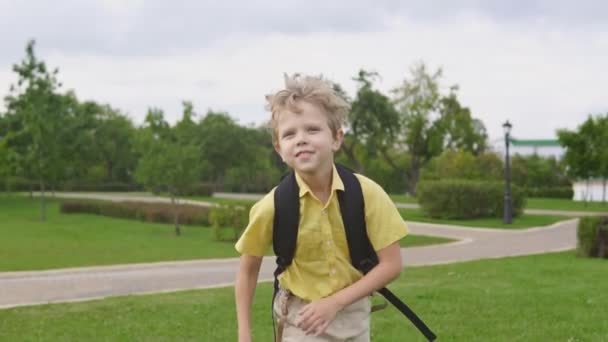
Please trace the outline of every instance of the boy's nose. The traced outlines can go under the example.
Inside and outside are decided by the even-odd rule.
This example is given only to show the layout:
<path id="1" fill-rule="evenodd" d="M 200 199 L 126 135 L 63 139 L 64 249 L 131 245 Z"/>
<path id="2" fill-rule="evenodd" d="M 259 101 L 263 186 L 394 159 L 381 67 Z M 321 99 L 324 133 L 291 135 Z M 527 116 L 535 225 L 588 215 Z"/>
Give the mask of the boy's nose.
<path id="1" fill-rule="evenodd" d="M 302 145 L 307 143 L 306 136 L 305 134 L 298 134 L 297 137 L 297 146 Z"/>

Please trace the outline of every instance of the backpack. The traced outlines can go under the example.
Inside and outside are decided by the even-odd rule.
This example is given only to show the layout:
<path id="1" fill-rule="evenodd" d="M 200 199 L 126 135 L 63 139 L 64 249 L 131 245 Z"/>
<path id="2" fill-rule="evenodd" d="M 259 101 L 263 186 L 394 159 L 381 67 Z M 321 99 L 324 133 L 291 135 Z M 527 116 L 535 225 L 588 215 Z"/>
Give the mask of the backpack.
<path id="1" fill-rule="evenodd" d="M 337 171 L 344 185 L 345 190 L 337 192 L 341 215 L 344 225 L 352 264 L 356 269 L 365 274 L 378 264 L 378 259 L 367 234 L 364 207 L 364 199 L 360 183 L 352 171 L 343 166 L 335 164 Z M 299 222 L 299 188 L 293 170 L 281 180 L 274 193 L 273 247 L 276 258 L 277 267 L 274 273 L 274 288 L 273 303 L 278 289 L 278 277 L 291 263 L 295 253 Z M 436 336 L 412 310 L 389 290 L 385 287 L 377 291 L 382 295 L 407 317 L 429 341 L 435 340 Z"/>

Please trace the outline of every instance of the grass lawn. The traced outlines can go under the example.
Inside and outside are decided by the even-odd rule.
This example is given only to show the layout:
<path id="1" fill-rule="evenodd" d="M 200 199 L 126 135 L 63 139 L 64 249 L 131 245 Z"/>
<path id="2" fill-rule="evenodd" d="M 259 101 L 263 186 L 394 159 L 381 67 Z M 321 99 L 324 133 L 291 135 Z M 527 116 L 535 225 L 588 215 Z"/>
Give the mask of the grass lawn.
<path id="1" fill-rule="evenodd" d="M 605 341 L 608 335 L 608 283 L 599 279 L 607 268 L 606 260 L 576 258 L 573 252 L 478 261 L 438 266 L 408 268 L 390 288 L 413 308 L 437 334 L 440 341 Z M 167 294 L 122 297 L 88 302 L 25 307 L 0 310 L 0 341 L 236 341 L 236 322 L 232 287 L 219 289 L 187 291 Z M 424 341 L 421 334 L 393 307 L 372 314 L 372 329 L 373 341 Z M 271 295 L 271 283 L 259 285 L 253 309 L 253 327 L 254 341 L 272 341 L 272 334 L 269 307 Z"/>
<path id="2" fill-rule="evenodd" d="M 172 226 L 164 224 L 153 224 L 86 214 L 60 214 L 57 201 L 49 201 L 47 222 L 39 222 L 39 201 L 20 196 L 9 196 L 0 194 L 0 271 L 37 270 L 70 267 L 148 262 L 231 257 L 238 256 L 231 242 L 214 242 L 211 229 L 206 227 L 182 226 L 182 236 L 176 237 Z M 411 246 L 447 242 L 443 239 L 422 236 L 408 236 L 401 243 L 405 246 Z"/>
<path id="3" fill-rule="evenodd" d="M 417 199 L 416 198 L 406 194 L 390 194 L 390 198 L 396 203 L 408 203 L 415 204 L 417 203 Z"/>
<path id="4" fill-rule="evenodd" d="M 435 219 L 425 216 L 421 210 L 417 209 L 398 209 L 402 216 L 407 221 L 422 222 L 473 227 L 510 229 L 521 229 L 533 227 L 549 225 L 569 218 L 565 216 L 528 215 L 524 215 L 518 218 L 514 219 L 512 224 L 503 224 L 502 219 L 496 218 L 468 219 L 469 220 L 455 220 Z"/>
<path id="5" fill-rule="evenodd" d="M 579 211 L 586 211 L 603 212 L 608 213 L 608 203 L 592 202 L 585 203 L 566 199 L 542 198 L 528 198 L 526 208 L 529 209 L 562 210 Z"/>

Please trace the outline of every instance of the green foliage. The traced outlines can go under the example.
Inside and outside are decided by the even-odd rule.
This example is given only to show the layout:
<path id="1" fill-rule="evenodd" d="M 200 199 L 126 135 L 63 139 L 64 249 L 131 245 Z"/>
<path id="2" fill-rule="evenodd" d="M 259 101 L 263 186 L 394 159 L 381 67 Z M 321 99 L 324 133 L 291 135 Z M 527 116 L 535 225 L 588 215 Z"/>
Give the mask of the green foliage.
<path id="1" fill-rule="evenodd" d="M 410 78 L 403 81 L 402 85 L 393 90 L 395 97 L 395 106 L 401 117 L 401 131 L 403 132 L 392 146 L 403 146 L 410 155 L 411 161 L 407 169 L 401 169 L 407 178 L 408 193 L 415 195 L 421 169 L 433 158 L 439 155 L 445 148 L 458 148 L 476 154 L 482 153 L 486 145 L 486 136 L 485 129 L 481 121 L 473 119 L 468 108 L 462 107 L 458 101 L 456 95 L 457 86 L 451 86 L 449 94 L 443 95 L 440 90 L 441 68 L 434 72 L 429 73 L 425 65 L 421 63 L 412 68 Z M 386 154 L 385 159 L 394 167 L 396 166 Z"/>
<path id="2" fill-rule="evenodd" d="M 446 150 L 439 156 L 433 159 L 422 169 L 421 178 L 429 180 L 436 179 L 457 179 L 480 180 L 501 180 L 504 178 L 503 173 L 503 164 L 499 156 L 493 153 L 484 153 L 476 155 L 470 152 L 459 150 Z"/>
<path id="3" fill-rule="evenodd" d="M 608 179 L 608 114 L 604 115 L 589 116 L 587 120 L 575 131 L 563 130 L 558 131 L 558 137 L 561 144 L 566 150 L 564 157 L 564 161 L 567 166 L 568 173 L 572 178 L 581 179 L 599 178 Z"/>
<path id="4" fill-rule="evenodd" d="M 533 188 L 571 187 L 571 185 L 568 179 L 564 165 L 558 161 L 555 157 L 545 157 L 536 155 L 526 156 L 517 155 L 512 157 L 511 164 L 511 173 L 513 183 L 522 187 Z"/>
<path id="5" fill-rule="evenodd" d="M 453 219 L 464 219 L 488 217 L 502 217 L 504 208 L 504 184 L 496 182 L 472 181 L 468 180 L 441 180 L 437 181 L 422 181 L 419 186 L 418 201 L 423 211 L 432 218 Z M 513 209 L 514 217 L 521 215 L 525 204 L 525 198 L 524 191 L 518 187 L 512 187 L 512 193 Z"/>
<path id="6" fill-rule="evenodd" d="M 125 219 L 140 220 L 145 222 L 168 223 L 173 223 L 174 216 L 173 205 L 168 203 L 154 203 L 130 201 L 119 202 L 97 201 L 70 201 L 62 201 L 60 208 L 61 212 L 66 214 L 85 213 Z M 180 224 L 206 226 L 210 224 L 209 216 L 210 208 L 196 205 L 179 204 L 177 207 Z"/>
<path id="7" fill-rule="evenodd" d="M 240 205 L 220 205 L 220 206 L 212 208 L 209 217 L 214 232 L 214 236 L 217 241 L 236 241 L 245 229 L 248 222 L 249 207 Z"/>
<path id="8" fill-rule="evenodd" d="M 173 197 L 180 195 L 188 191 L 198 181 L 201 167 L 200 154 L 196 146 L 179 141 L 169 126 L 164 124 L 162 112 L 149 113 L 148 119 L 152 121 L 139 132 L 137 147 L 142 155 L 139 160 L 135 174 L 135 178 L 149 189 L 153 191 L 160 188 L 166 188 Z"/>
<path id="9" fill-rule="evenodd" d="M 72 137 L 71 132 L 66 131 L 66 122 L 69 117 L 71 100 L 69 95 L 63 96 L 58 93 L 58 88 L 61 86 L 57 78 L 58 70 L 49 70 L 44 62 L 38 59 L 34 52 L 35 43 L 32 39 L 26 46 L 26 56 L 20 63 L 13 65 L 13 71 L 19 76 L 16 85 L 11 85 L 11 90 L 9 95 L 5 97 L 7 119 L 11 127 L 4 143 L 13 151 L 15 157 L 12 161 L 12 167 L 19 176 L 36 180 L 40 185 L 43 192 L 48 183 L 53 183 L 64 177 L 64 164 L 67 159 L 66 146 L 65 140 Z M 45 221 L 46 215 L 44 194 L 41 198 L 41 219 Z"/>
<path id="10" fill-rule="evenodd" d="M 608 216 L 601 217 L 597 216 L 598 217 L 586 217 L 580 218 L 578 227 L 577 228 L 577 253 L 579 256 L 592 257 L 598 257 L 600 253 L 600 243 L 603 243 L 603 257 L 608 258 Z M 600 241 L 599 237 L 600 235 L 600 229 L 604 237 L 605 241 Z"/>

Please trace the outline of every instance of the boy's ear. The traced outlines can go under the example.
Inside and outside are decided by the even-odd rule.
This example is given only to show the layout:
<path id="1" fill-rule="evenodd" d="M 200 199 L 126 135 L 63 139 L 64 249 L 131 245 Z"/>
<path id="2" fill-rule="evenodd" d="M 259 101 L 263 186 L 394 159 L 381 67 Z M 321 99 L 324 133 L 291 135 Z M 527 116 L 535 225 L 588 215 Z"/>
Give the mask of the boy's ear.
<path id="1" fill-rule="evenodd" d="M 280 151 L 280 147 L 278 143 L 279 142 L 273 142 L 273 146 L 276 153 L 283 159 L 281 154 Z"/>
<path id="2" fill-rule="evenodd" d="M 335 152 L 337 152 L 340 148 L 344 138 L 344 133 L 342 129 L 338 129 L 335 135 L 334 140 L 332 146 L 332 150 Z"/>

